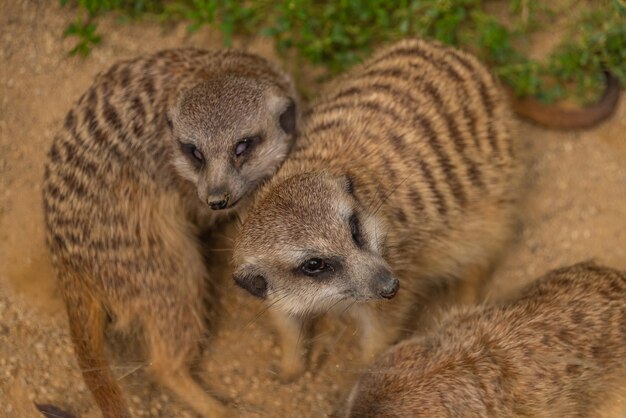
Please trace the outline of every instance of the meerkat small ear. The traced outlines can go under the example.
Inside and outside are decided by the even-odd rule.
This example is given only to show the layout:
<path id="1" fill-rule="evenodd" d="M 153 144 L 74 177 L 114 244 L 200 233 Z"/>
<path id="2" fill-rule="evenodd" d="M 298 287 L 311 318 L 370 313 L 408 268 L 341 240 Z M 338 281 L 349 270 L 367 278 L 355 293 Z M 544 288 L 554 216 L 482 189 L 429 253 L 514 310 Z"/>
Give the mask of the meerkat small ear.
<path id="1" fill-rule="evenodd" d="M 296 101 L 292 98 L 274 94 L 270 94 L 267 103 L 272 114 L 276 115 L 279 124 L 282 130 L 289 135 L 296 133 L 297 115 L 297 110 Z"/>
<path id="2" fill-rule="evenodd" d="M 296 105 L 293 99 L 289 98 L 287 107 L 282 113 L 279 118 L 280 125 L 283 130 L 288 134 L 294 134 L 296 130 Z"/>
<path id="3" fill-rule="evenodd" d="M 233 278 L 236 284 L 246 290 L 251 294 L 256 297 L 263 299 L 266 297 L 268 289 L 268 282 L 264 276 L 253 271 L 245 266 L 243 266 L 233 273 Z"/>

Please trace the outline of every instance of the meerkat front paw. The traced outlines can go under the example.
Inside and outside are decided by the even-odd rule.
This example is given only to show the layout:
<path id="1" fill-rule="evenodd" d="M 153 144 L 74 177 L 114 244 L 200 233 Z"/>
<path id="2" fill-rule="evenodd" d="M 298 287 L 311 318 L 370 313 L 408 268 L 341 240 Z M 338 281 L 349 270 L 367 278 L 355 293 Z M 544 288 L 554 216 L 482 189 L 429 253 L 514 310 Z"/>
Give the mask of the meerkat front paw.
<path id="1" fill-rule="evenodd" d="M 398 327 L 391 323 L 385 322 L 375 314 L 375 312 L 366 307 L 358 311 L 357 320 L 359 324 L 361 335 L 360 345 L 361 349 L 361 361 L 365 364 L 369 364 L 398 338 Z"/>
<path id="2" fill-rule="evenodd" d="M 362 348 L 361 355 L 361 360 L 362 364 L 369 364 L 384 350 L 377 344 L 367 344 Z"/>
<path id="3" fill-rule="evenodd" d="M 279 336 L 279 342 L 282 357 L 277 367 L 272 368 L 282 382 L 290 382 L 295 380 L 305 372 L 306 368 L 306 351 L 305 341 L 307 340 L 305 328 L 305 324 L 301 319 L 284 314 L 278 311 L 272 311 L 272 316 L 276 326 Z"/>

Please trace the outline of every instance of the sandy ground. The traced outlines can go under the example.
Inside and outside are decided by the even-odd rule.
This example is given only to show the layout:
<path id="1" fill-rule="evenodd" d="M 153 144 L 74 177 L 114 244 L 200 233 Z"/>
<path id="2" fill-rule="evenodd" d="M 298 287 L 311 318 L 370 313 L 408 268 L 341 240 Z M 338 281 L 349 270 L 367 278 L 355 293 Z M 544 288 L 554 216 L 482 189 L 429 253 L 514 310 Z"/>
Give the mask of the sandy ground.
<path id="1" fill-rule="evenodd" d="M 95 74 L 118 59 L 167 47 L 183 46 L 220 47 L 221 36 L 206 29 L 189 37 L 183 24 L 166 30 L 155 22 L 120 27 L 111 19 L 101 25 L 106 39 L 88 60 L 65 56 L 73 42 L 59 36 L 74 14 L 58 7 L 57 2 L 0 0 L 0 196 L 0 417 L 37 417 L 31 402 L 53 403 L 85 418 L 99 415 L 81 378 L 71 349 L 65 317 L 44 246 L 42 212 L 40 193 L 44 158 L 53 136 L 70 105 L 87 88 Z M 614 117 L 594 130 L 578 133 L 554 133 L 520 123 L 517 139 L 529 165 L 517 237 L 496 272 L 490 294 L 495 297 L 516 288 L 552 268 L 590 258 L 626 270 L 626 97 Z M 232 285 L 226 268 L 213 274 L 225 289 L 219 328 L 205 357 L 195 367 L 211 389 L 241 403 L 241 417 L 327 417 L 340 402 L 358 370 L 353 365 L 355 335 L 350 324 L 339 321 L 324 328 L 337 339 L 323 363 L 294 384 L 280 384 L 274 376 L 270 365 L 279 358 L 280 351 L 261 305 Z M 142 357 L 117 356 L 114 368 L 137 416 L 166 417 L 194 416 L 148 379 Z M 277 60 L 267 41 L 246 42 L 239 40 L 236 45 Z M 221 266 L 228 256 L 226 251 L 219 256 Z"/>

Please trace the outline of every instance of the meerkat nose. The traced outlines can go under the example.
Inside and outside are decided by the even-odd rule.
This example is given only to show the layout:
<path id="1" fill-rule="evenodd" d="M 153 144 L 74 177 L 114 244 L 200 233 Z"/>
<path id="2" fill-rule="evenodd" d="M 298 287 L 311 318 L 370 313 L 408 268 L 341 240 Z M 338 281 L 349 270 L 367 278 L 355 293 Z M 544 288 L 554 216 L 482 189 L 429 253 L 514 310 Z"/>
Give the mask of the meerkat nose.
<path id="1" fill-rule="evenodd" d="M 392 299 L 396 294 L 399 289 L 399 280 L 388 273 L 384 273 L 377 278 L 378 284 L 378 294 L 382 297 L 386 299 Z"/>
<path id="2" fill-rule="evenodd" d="M 220 210 L 226 208 L 228 204 L 231 193 L 225 192 L 220 195 L 213 194 L 208 197 L 207 202 L 211 209 L 216 210 Z"/>

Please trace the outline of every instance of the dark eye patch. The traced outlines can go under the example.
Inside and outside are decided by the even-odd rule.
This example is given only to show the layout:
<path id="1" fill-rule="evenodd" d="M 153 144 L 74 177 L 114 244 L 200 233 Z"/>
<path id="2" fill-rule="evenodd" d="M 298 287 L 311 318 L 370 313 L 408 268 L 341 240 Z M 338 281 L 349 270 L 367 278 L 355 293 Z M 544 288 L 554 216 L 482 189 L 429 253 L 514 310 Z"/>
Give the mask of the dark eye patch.
<path id="1" fill-rule="evenodd" d="M 331 273 L 336 270 L 331 263 L 327 260 L 321 259 L 323 258 L 314 257 L 307 260 L 298 267 L 299 271 L 310 277 L 316 277 L 321 276 L 326 274 L 324 273 Z"/>
<path id="2" fill-rule="evenodd" d="M 200 167 L 205 162 L 204 156 L 202 153 L 194 144 L 188 143 L 179 142 L 182 153 L 197 167 Z"/>
<path id="3" fill-rule="evenodd" d="M 295 268 L 295 274 L 304 275 L 318 280 L 327 279 L 331 277 L 343 269 L 343 260 L 339 257 L 329 256 L 331 257 L 325 257 L 313 256 L 315 257 L 308 258 Z"/>
<path id="4" fill-rule="evenodd" d="M 310 276 L 316 276 L 324 272 L 332 269 L 332 265 L 328 264 L 325 260 L 318 258 L 311 258 L 303 263 L 300 268 L 303 273 Z"/>
<path id="5" fill-rule="evenodd" d="M 253 136 L 244 138 L 238 142 L 235 146 L 234 153 L 236 158 L 239 158 L 249 153 L 254 147 L 260 143 L 262 139 L 260 135 Z"/>
<path id="6" fill-rule="evenodd" d="M 358 247 L 361 248 L 365 245 L 365 242 L 361 232 L 361 228 L 359 220 L 356 214 L 352 214 L 350 218 L 349 222 L 351 233 L 353 240 Z"/>

